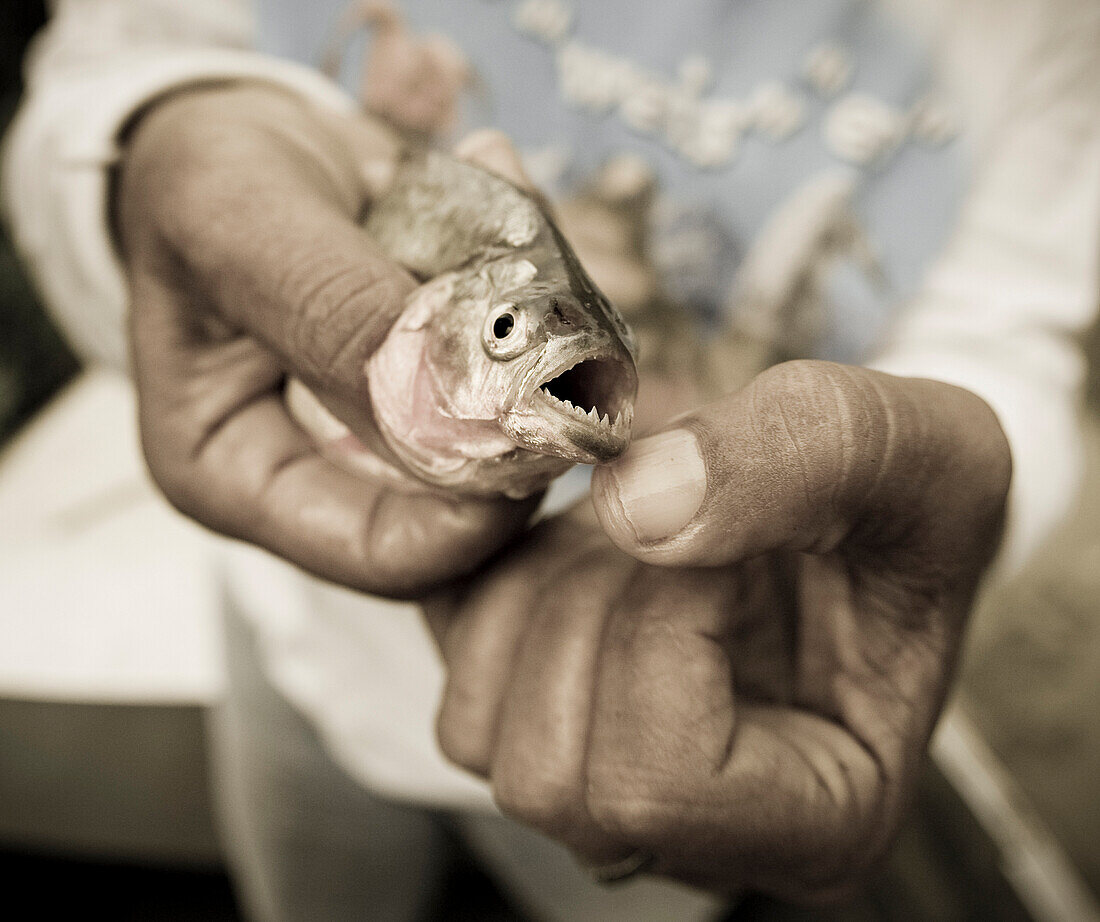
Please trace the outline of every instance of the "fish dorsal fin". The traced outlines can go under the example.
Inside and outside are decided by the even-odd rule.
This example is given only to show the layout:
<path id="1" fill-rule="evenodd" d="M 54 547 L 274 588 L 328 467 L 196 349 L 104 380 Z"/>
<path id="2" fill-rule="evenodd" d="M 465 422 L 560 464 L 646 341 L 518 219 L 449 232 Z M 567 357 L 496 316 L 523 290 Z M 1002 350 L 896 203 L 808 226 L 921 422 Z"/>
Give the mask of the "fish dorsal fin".
<path id="1" fill-rule="evenodd" d="M 399 165 L 390 187 L 369 210 L 364 226 L 386 254 L 425 279 L 456 268 L 490 252 L 522 248 L 534 242 L 546 220 L 533 199 L 507 181 L 480 168 L 433 150 L 419 150 L 408 153 Z"/>

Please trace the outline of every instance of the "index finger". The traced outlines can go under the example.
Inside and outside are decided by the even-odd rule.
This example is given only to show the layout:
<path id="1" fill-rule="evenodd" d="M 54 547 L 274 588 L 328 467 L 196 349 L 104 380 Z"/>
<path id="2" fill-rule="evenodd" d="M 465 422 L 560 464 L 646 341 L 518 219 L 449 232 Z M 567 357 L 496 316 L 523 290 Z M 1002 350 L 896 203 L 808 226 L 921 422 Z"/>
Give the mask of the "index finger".
<path id="1" fill-rule="evenodd" d="M 318 575 L 355 589 L 395 597 L 415 597 L 441 582 L 471 570 L 522 529 L 538 498 L 526 501 L 456 499 L 431 492 L 406 493 L 395 490 L 392 483 L 351 475 L 325 459 L 310 439 L 288 416 L 280 387 L 283 374 L 279 359 L 247 336 L 213 342 L 192 330 L 192 309 L 181 296 L 156 283 L 135 285 L 132 324 L 142 437 L 150 470 L 169 499 L 181 510 L 216 531 L 254 543 Z"/>

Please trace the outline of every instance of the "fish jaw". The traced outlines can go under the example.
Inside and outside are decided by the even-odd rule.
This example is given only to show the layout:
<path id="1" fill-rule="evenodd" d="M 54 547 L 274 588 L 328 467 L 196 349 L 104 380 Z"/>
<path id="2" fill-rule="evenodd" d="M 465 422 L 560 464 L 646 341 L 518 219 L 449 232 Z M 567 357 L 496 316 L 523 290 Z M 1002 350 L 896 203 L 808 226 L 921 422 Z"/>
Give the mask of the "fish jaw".
<path id="1" fill-rule="evenodd" d="M 581 335 L 566 337 L 552 337 L 545 347 L 541 359 L 523 379 L 513 399 L 501 417 L 501 429 L 522 448 L 579 463 L 595 464 L 613 460 L 625 451 L 630 441 L 638 374 L 632 357 L 619 340 L 607 336 L 595 337 Z"/>
<path id="2" fill-rule="evenodd" d="M 507 434 L 500 422 L 504 389 L 495 400 L 490 393 L 480 394 L 477 403 L 455 402 L 455 366 L 449 362 L 441 369 L 433 362 L 428 348 L 431 332 L 421 305 L 411 298 L 410 306 L 366 365 L 376 422 L 387 447 L 410 472 L 427 484 L 470 496 L 524 498 L 544 489 L 549 482 L 573 464 L 559 455 L 526 450 Z M 480 345 L 470 353 L 481 356 Z M 521 376 L 532 369 L 524 367 Z"/>

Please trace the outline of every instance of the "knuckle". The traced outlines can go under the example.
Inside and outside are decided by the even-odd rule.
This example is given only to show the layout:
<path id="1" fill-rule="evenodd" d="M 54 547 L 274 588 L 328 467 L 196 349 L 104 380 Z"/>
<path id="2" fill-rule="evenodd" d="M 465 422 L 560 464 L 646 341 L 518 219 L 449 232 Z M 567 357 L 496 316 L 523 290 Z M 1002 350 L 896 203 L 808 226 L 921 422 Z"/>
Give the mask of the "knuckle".
<path id="1" fill-rule="evenodd" d="M 669 819 L 669 811 L 662 798 L 650 784 L 642 783 L 637 773 L 623 771 L 612 773 L 601 771 L 590 774 L 585 794 L 586 809 L 595 823 L 608 834 L 620 840 L 642 846 L 662 841 L 666 836 Z"/>
<path id="2" fill-rule="evenodd" d="M 855 819 L 842 833 L 821 831 L 808 836 L 805 844 L 811 846 L 804 853 L 805 859 L 799 863 L 793 875 L 799 897 L 803 900 L 821 904 L 840 902 L 855 895 L 879 860 L 885 848 L 881 831 L 870 824 Z"/>
<path id="3" fill-rule="evenodd" d="M 199 493 L 196 489 L 194 474 L 186 460 L 171 450 L 172 438 L 149 424 L 143 424 L 140 428 L 140 441 L 146 467 L 155 485 L 175 509 L 195 519 L 200 510 Z"/>
<path id="4" fill-rule="evenodd" d="M 857 896 L 869 875 L 873 862 L 866 860 L 844 862 L 840 857 L 833 857 L 826 867 L 819 867 L 814 871 L 803 870 L 801 874 L 795 878 L 798 882 L 794 895 L 802 902 L 821 906 L 841 903 L 849 901 Z"/>
<path id="5" fill-rule="evenodd" d="M 858 896 L 866 878 L 863 874 L 847 870 L 837 874 L 833 879 L 812 882 L 804 885 L 796 895 L 799 901 L 814 906 L 825 907 L 849 902 Z"/>
<path id="6" fill-rule="evenodd" d="M 379 495 L 373 513 L 365 527 L 363 554 L 368 568 L 375 580 L 386 587 L 386 593 L 395 597 L 412 598 L 446 580 L 467 572 L 493 552 L 523 524 L 520 516 L 503 517 L 498 509 L 475 503 L 455 503 L 444 501 L 433 495 L 413 496 L 385 491 Z"/>
<path id="7" fill-rule="evenodd" d="M 427 574 L 417 572 L 415 568 L 405 567 L 387 567 L 368 557 L 365 569 L 366 577 L 361 588 L 371 594 L 397 601 L 415 601 L 436 586 L 441 580 L 433 579 Z"/>
<path id="8" fill-rule="evenodd" d="M 190 485 L 187 477 L 183 475 L 180 465 L 161 459 L 156 452 L 145 449 L 146 465 L 155 484 L 161 493 L 176 510 L 195 519 L 197 511 L 196 496 Z"/>
<path id="9" fill-rule="evenodd" d="M 365 526 L 364 544 L 361 553 L 366 569 L 380 594 L 402 599 L 414 599 L 450 575 L 445 556 L 431 552 L 430 540 L 431 522 L 421 515 L 416 507 L 405 502 L 400 494 L 381 492 L 376 498 L 372 513 Z"/>
<path id="10" fill-rule="evenodd" d="M 583 801 L 579 794 L 579 785 L 572 779 L 551 770 L 530 770 L 530 766 L 512 761 L 504 766 L 498 758 L 492 769 L 493 797 L 501 811 L 507 815 L 552 836 L 561 836 L 578 827 L 583 821 Z"/>
<path id="11" fill-rule="evenodd" d="M 160 450 L 145 448 L 146 465 L 154 483 L 162 495 L 173 508 L 185 516 L 216 532 L 231 537 L 246 537 L 256 525 L 255 516 L 250 504 L 242 504 L 239 497 L 227 498 L 224 488 L 201 465 L 183 457 L 172 456 Z"/>
<path id="12" fill-rule="evenodd" d="M 491 745 L 484 729 L 464 715 L 466 710 L 456 699 L 455 694 L 448 689 L 436 721 L 436 735 L 439 746 L 445 757 L 454 764 L 478 776 L 487 777 L 491 766 Z"/>

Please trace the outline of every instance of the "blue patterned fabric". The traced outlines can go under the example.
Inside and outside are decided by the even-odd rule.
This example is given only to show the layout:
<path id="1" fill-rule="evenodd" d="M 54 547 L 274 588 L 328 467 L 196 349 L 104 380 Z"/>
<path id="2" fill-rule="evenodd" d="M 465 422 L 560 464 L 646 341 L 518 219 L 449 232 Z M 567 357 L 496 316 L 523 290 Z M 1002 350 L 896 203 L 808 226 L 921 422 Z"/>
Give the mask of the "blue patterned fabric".
<path id="1" fill-rule="evenodd" d="M 583 178 L 612 155 L 628 152 L 642 156 L 657 172 L 662 192 L 675 205 L 679 224 L 694 223 L 714 244 L 709 264 L 699 267 L 692 287 L 717 311 L 727 296 L 737 262 L 772 215 L 802 184 L 826 170 L 851 170 L 857 185 L 853 209 L 879 261 L 883 278 L 872 278 L 857 262 L 840 260 L 826 281 L 828 333 L 818 347 L 823 357 L 857 361 L 873 348 L 894 310 L 915 292 L 928 262 L 944 244 L 965 185 L 966 168 L 959 140 L 933 145 L 908 138 L 886 155 L 864 166 L 835 156 L 824 138 L 828 110 L 851 93 L 864 94 L 906 113 L 934 87 L 927 56 L 912 37 L 867 0 L 684 0 L 644 3 L 633 0 L 591 0 L 562 5 L 572 13 L 566 42 L 598 51 L 675 83 L 684 61 L 706 61 L 712 76 L 699 99 L 750 99 L 755 88 L 774 82 L 788 89 L 802 106 L 802 122 L 787 138 L 773 139 L 748 131 L 727 163 L 702 168 L 676 152 L 663 140 L 631 128 L 613 107 L 605 112 L 570 104 L 562 92 L 563 77 L 551 45 L 516 27 L 520 3 L 495 0 L 404 0 L 398 4 L 416 31 L 444 33 L 466 52 L 486 90 L 466 106 L 463 129 L 489 124 L 507 131 L 525 152 L 552 149 L 566 154 L 561 187 Z M 318 65 L 347 0 L 258 0 L 260 50 L 312 65 Z M 807 54 L 824 42 L 842 48 L 854 66 L 851 83 L 832 99 L 810 87 L 804 73 Z M 351 90 L 359 62 L 349 59 L 343 69 Z"/>

